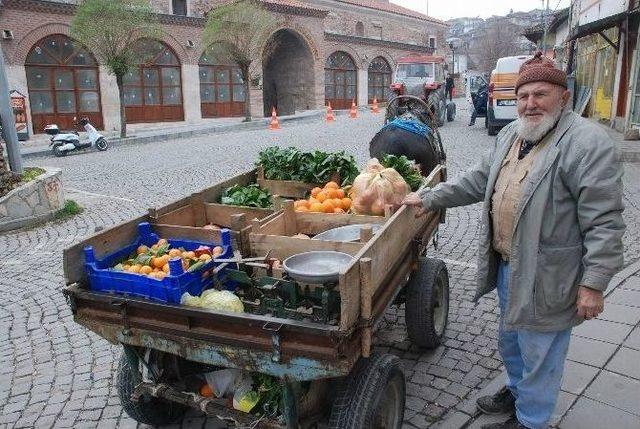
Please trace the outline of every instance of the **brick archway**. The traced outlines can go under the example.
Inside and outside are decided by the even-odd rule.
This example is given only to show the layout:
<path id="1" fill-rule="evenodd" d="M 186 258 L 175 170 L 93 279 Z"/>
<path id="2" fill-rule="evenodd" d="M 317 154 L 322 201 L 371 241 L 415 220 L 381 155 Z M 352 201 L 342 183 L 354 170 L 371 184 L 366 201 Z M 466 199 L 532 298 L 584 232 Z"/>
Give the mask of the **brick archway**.
<path id="1" fill-rule="evenodd" d="M 265 117 L 269 115 L 274 106 L 280 115 L 292 114 L 296 111 L 312 109 L 315 105 L 314 52 L 303 36 L 295 30 L 288 28 L 281 28 L 273 33 L 265 43 L 262 56 L 263 78 L 263 101 Z"/>

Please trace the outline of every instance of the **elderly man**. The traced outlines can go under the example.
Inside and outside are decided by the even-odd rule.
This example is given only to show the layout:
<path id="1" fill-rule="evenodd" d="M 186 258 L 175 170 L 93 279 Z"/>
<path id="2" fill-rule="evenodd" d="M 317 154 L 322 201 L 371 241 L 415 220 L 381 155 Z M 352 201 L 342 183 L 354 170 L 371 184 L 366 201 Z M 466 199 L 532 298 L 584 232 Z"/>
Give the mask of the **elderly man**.
<path id="1" fill-rule="evenodd" d="M 516 85 L 518 119 L 504 128 L 497 137 L 495 150 L 484 156 L 476 166 L 452 182 L 441 184 L 420 194 L 409 194 L 402 203 L 420 207 L 418 216 L 428 210 L 483 202 L 479 248 L 477 300 L 496 287 L 500 305 L 499 349 L 508 377 L 507 386 L 493 396 L 483 397 L 476 402 L 480 410 L 488 414 L 513 413 L 510 419 L 503 423 L 484 426 L 491 429 L 546 428 L 556 403 L 572 327 L 601 313 L 604 306 L 603 293 L 612 277 L 622 266 L 622 237 L 625 227 L 622 218 L 622 169 L 616 149 L 604 131 L 571 111 L 565 73 L 555 68 L 553 62 L 539 54 L 522 65 Z"/>

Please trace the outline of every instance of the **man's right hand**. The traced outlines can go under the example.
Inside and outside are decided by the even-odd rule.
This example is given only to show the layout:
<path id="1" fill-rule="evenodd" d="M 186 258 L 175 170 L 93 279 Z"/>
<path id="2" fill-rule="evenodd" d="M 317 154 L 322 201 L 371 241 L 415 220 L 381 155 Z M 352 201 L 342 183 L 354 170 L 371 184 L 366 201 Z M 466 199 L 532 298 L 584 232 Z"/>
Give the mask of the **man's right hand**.
<path id="1" fill-rule="evenodd" d="M 426 214 L 427 210 L 423 206 L 422 198 L 416 192 L 407 194 L 400 204 L 419 208 L 419 209 L 416 213 L 415 217 L 420 217 Z"/>

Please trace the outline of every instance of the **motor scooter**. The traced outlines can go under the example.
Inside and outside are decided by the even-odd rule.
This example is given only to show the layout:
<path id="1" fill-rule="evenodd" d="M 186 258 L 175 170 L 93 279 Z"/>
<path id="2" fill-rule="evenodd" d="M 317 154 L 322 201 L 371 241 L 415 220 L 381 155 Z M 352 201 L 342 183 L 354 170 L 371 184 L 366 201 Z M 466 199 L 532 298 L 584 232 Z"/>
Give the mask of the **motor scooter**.
<path id="1" fill-rule="evenodd" d="M 74 124 L 84 127 L 87 134 L 88 140 L 81 141 L 78 131 L 73 130 L 61 131 L 56 124 L 52 124 L 45 126 L 44 130 L 47 134 L 52 136 L 51 141 L 49 145 L 54 155 L 58 157 L 66 156 L 68 152 L 87 149 L 94 146 L 100 151 L 104 151 L 108 149 L 108 144 L 104 136 L 95 129 L 86 117 L 82 118 L 77 122 L 74 116 Z"/>

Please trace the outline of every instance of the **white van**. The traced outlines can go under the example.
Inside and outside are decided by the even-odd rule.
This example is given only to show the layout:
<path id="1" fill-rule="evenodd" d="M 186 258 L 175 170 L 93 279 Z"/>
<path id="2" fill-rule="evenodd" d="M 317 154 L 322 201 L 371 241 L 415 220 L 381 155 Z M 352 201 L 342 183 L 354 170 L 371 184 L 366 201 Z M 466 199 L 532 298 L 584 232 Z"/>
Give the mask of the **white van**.
<path id="1" fill-rule="evenodd" d="M 488 91 L 488 98 L 487 115 L 485 119 L 485 125 L 488 131 L 488 134 L 492 136 L 497 134 L 500 128 L 506 125 L 517 118 L 517 114 L 515 86 L 519 73 L 520 66 L 527 60 L 533 57 L 529 55 L 504 57 L 497 60 L 496 68 L 492 71 Z"/>

